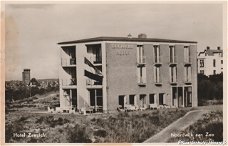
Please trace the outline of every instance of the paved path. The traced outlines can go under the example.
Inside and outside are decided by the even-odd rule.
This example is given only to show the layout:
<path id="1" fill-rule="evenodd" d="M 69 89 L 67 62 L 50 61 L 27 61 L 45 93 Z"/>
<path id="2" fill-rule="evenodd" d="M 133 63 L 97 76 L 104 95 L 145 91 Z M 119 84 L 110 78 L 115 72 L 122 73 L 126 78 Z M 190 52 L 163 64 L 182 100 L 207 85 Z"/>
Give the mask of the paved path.
<path id="1" fill-rule="evenodd" d="M 194 110 L 189 112 L 184 116 L 180 118 L 176 121 L 171 124 L 167 127 L 165 128 L 157 134 L 153 136 L 145 141 L 143 142 L 146 143 L 164 143 L 168 141 L 171 137 L 171 133 L 177 133 L 177 131 L 181 131 L 185 129 L 189 126 L 191 125 L 201 118 L 203 114 L 207 112 L 207 110 Z"/>

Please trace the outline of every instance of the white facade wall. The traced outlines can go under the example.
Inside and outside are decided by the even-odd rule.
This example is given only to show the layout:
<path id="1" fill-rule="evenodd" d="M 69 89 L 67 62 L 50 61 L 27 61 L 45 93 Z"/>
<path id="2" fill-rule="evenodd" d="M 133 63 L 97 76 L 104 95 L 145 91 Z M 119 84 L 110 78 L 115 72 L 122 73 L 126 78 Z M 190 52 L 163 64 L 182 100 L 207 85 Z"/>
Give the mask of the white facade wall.
<path id="1" fill-rule="evenodd" d="M 212 56 L 206 56 L 205 53 L 198 56 L 198 73 L 202 73 L 203 70 L 204 73 L 203 74 L 207 76 L 215 74 L 221 74 L 219 73 L 223 72 L 223 60 L 222 56 L 217 53 Z M 201 65 L 200 61 L 203 60 L 204 64 L 204 66 L 201 66 Z M 215 67 L 214 64 L 214 59 L 215 61 Z"/>

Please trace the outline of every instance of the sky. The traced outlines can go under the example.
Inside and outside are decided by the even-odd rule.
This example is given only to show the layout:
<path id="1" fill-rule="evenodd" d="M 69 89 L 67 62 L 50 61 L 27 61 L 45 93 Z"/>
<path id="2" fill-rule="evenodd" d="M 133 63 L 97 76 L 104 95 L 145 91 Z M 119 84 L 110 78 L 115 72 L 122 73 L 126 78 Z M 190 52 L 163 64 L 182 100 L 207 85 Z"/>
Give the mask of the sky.
<path id="1" fill-rule="evenodd" d="M 172 39 L 194 41 L 198 41 L 198 52 L 204 50 L 208 46 L 215 50 L 218 46 L 222 46 L 223 26 L 223 15 L 222 4 L 215 3 L 211 4 L 203 3 L 205 4 L 176 4 L 172 3 L 166 4 L 155 4 L 153 3 L 143 4 L 71 4 L 51 4 L 5 4 L 5 22 L 6 28 L 5 41 L 5 58 L 6 80 L 22 80 L 22 70 L 26 68 L 31 68 L 31 77 L 38 79 L 58 78 L 58 69 L 60 62 L 60 50 L 57 44 L 59 42 L 102 36 L 126 36 L 130 33 L 134 38 L 140 33 L 145 33 L 150 38 L 155 38 Z"/>

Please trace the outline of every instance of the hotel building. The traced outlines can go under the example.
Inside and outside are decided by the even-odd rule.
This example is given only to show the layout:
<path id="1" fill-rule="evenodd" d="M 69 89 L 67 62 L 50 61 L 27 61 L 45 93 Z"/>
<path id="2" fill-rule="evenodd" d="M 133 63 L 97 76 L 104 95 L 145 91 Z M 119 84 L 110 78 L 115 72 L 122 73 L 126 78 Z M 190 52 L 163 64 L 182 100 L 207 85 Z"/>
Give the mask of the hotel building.
<path id="1" fill-rule="evenodd" d="M 210 49 L 210 47 L 206 47 L 208 48 L 201 52 L 199 52 L 197 59 L 198 57 L 198 73 L 203 74 L 207 76 L 217 74 L 219 74 L 223 72 L 223 50 L 220 49 L 220 47 L 216 47 L 218 48 L 214 50 Z"/>
<path id="2" fill-rule="evenodd" d="M 123 108 L 127 105 L 134 105 L 140 107 L 149 107 L 150 104 L 163 105 L 167 105 L 171 107 L 192 107 L 197 106 L 198 102 L 197 95 L 197 42 L 162 39 L 147 38 L 145 34 L 140 34 L 137 38 L 127 37 L 98 37 L 58 43 L 60 50 L 61 62 L 59 70 L 60 94 L 60 109 L 66 112 L 72 109 L 79 110 L 83 108 L 94 108 L 94 111 L 109 112 L 117 110 L 117 108 Z"/>

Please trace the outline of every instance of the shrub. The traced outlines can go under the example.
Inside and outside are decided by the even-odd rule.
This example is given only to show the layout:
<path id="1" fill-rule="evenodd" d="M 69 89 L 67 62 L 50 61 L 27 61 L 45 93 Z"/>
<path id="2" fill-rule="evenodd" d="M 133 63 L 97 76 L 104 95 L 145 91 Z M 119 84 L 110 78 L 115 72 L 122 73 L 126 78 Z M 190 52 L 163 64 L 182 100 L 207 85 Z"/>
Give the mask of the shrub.
<path id="1" fill-rule="evenodd" d="M 198 74 L 198 89 L 199 105 L 203 105 L 203 101 L 206 100 L 219 99 L 223 99 L 223 74 L 221 73 L 222 74 L 212 75 L 211 75 L 208 77 L 204 75 L 200 74 Z M 206 91 L 208 92 L 205 92 Z"/>
<path id="2" fill-rule="evenodd" d="M 74 128 L 69 128 L 67 132 L 68 140 L 71 143 L 91 143 L 92 141 L 90 140 L 88 132 L 86 127 L 85 126 L 81 126 L 77 124 L 76 124 Z"/>
<path id="3" fill-rule="evenodd" d="M 43 116 L 41 117 L 40 118 L 36 120 L 36 123 L 42 124 L 43 122 L 53 128 L 54 127 L 58 125 L 63 125 L 70 122 L 68 119 L 64 119 L 60 117 L 57 119 L 52 116 L 44 117 Z"/>
<path id="4" fill-rule="evenodd" d="M 102 137 L 106 137 L 107 136 L 107 132 L 104 130 L 98 130 L 94 132 L 94 135 L 97 136 Z"/>
<path id="5" fill-rule="evenodd" d="M 94 118 L 92 118 L 91 121 L 94 122 L 97 120 Z"/>
<path id="6" fill-rule="evenodd" d="M 10 123 L 10 125 L 6 125 L 5 130 L 5 142 L 7 143 L 11 142 L 11 140 L 14 130 L 13 132 L 13 127 Z"/>
<path id="7" fill-rule="evenodd" d="M 17 121 L 19 122 L 23 122 L 29 118 L 27 117 L 23 117 L 23 116 Z"/>

